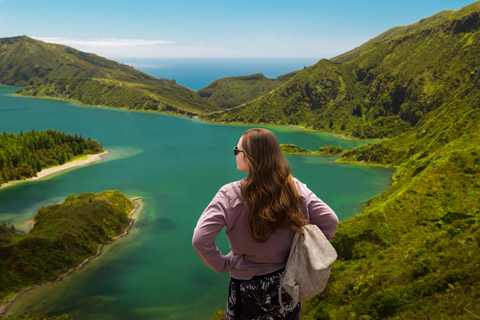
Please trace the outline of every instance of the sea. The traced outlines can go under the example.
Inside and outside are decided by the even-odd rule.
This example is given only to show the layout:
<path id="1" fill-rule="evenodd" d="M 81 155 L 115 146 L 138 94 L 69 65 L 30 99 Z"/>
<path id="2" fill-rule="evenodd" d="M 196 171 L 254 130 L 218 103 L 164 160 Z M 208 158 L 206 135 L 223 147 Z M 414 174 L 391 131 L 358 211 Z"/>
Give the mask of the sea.
<path id="1" fill-rule="evenodd" d="M 305 68 L 316 63 L 320 59 L 312 58 L 194 58 L 116 58 L 117 61 L 133 67 L 138 70 L 159 78 L 173 79 L 179 84 L 195 90 L 199 90 L 215 80 L 226 77 L 250 75 L 251 74 L 260 73 L 264 74 L 267 78 L 275 78 L 280 75 Z"/>
<path id="2" fill-rule="evenodd" d="M 81 269 L 57 283 L 36 288 L 25 293 L 10 306 L 9 315 L 39 312 L 52 316 L 67 313 L 77 320 L 96 319 L 209 319 L 217 307 L 225 309 L 230 275 L 217 273 L 205 266 L 196 255 L 191 244 L 193 230 L 200 215 L 219 189 L 225 184 L 245 177 L 245 173 L 238 171 L 232 150 L 245 130 L 253 126 L 204 123 L 200 120 L 148 112 L 120 110 L 110 108 L 81 106 L 69 101 L 31 98 L 14 96 L 19 87 L 0 86 L 0 132 L 18 133 L 22 131 L 54 129 L 98 140 L 109 153 L 102 161 L 56 174 L 41 180 L 22 182 L 0 189 L 0 223 L 13 224 L 19 230 L 25 227 L 41 207 L 62 202 L 69 194 L 118 190 L 131 197 L 142 197 L 141 206 L 132 229 L 127 236 L 105 247 L 104 252 Z M 342 221 L 361 212 L 366 201 L 387 189 L 391 185 L 392 169 L 337 163 L 336 158 L 310 155 L 287 155 L 295 176 L 303 182 L 334 210 Z M 239 60 L 225 68 L 213 60 L 202 60 L 196 67 L 194 62 L 176 60 L 170 65 L 164 60 L 149 60 L 136 67 L 155 76 L 166 76 L 165 70 L 182 70 L 168 75 L 184 85 L 198 90 L 220 75 L 230 76 L 260 72 L 268 73 L 268 66 L 272 67 L 271 77 L 303 67 L 306 61 L 276 69 L 266 61 L 255 61 L 257 68 Z M 370 141 L 346 140 L 335 134 L 308 131 L 295 127 L 269 126 L 281 143 L 290 143 L 313 150 L 322 145 L 340 145 L 344 148 L 360 146 Z M 224 254 L 229 252 L 228 241 L 222 232 L 217 239 L 217 245 Z M 215 75 L 201 76 L 202 69 L 211 71 L 214 64 Z M 196 75 L 188 75 L 187 70 L 196 70 Z"/>

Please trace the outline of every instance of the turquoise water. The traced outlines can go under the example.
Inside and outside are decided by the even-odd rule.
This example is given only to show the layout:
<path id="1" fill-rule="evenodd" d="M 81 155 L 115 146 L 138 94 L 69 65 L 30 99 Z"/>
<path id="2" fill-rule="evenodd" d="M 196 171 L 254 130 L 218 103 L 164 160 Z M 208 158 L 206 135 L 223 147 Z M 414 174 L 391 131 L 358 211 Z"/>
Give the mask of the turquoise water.
<path id="1" fill-rule="evenodd" d="M 0 223 L 24 225 L 41 207 L 62 201 L 67 195 L 116 189 L 130 196 L 141 196 L 143 205 L 131 233 L 126 237 L 107 247 L 104 254 L 73 275 L 58 283 L 27 292 L 9 310 L 14 313 L 41 312 L 50 315 L 69 313 L 77 320 L 88 319 L 208 319 L 217 306 L 225 308 L 229 274 L 218 274 L 205 267 L 196 256 L 191 245 L 191 237 L 198 217 L 222 185 L 244 177 L 244 173 L 237 171 L 232 150 L 242 133 L 251 126 L 207 124 L 197 120 L 144 112 L 134 112 L 96 107 L 85 107 L 64 101 L 15 97 L 10 95 L 19 88 L 0 86 L 0 131 L 17 133 L 21 131 L 54 129 L 98 140 L 110 152 L 103 161 L 57 174 L 43 180 L 24 182 L 0 189 Z M 295 176 L 304 182 L 322 199 L 332 207 L 343 220 L 362 211 L 362 206 L 368 199 L 384 190 L 390 185 L 391 171 L 384 168 L 337 164 L 332 157 L 304 156 L 288 156 Z M 270 127 L 281 143 L 293 143 L 305 148 L 315 149 L 324 144 L 339 144 L 345 148 L 359 145 L 364 142 L 337 139 L 335 135 L 303 131 L 297 128 Z M 228 252 L 225 235 L 221 235 L 218 240 L 221 249 Z"/>

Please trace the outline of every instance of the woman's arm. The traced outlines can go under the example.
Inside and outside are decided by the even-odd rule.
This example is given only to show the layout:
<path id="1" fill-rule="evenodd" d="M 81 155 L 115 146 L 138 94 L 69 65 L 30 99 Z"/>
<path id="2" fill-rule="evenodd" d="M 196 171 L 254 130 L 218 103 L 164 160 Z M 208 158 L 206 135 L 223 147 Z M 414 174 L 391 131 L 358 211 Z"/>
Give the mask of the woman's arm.
<path id="1" fill-rule="evenodd" d="M 216 195 L 202 214 L 194 231 L 192 242 L 194 248 L 197 254 L 204 264 L 210 268 L 218 272 L 223 273 L 230 271 L 235 265 L 238 259 L 233 254 L 223 255 L 215 244 L 215 241 L 218 234 L 226 224 L 226 219 L 225 214 L 230 208 L 229 200 L 226 194 L 226 186 L 224 186 Z"/>

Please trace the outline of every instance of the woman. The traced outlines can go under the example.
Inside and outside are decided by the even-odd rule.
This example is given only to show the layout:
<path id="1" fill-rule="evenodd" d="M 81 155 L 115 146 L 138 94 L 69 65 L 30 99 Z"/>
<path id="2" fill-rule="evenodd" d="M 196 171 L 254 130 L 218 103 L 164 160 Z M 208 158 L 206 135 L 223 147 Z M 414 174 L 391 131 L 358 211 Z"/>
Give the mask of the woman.
<path id="1" fill-rule="evenodd" d="M 287 311 L 280 307 L 278 296 L 279 280 L 287 261 L 289 252 L 296 230 L 307 223 L 316 224 L 329 239 L 333 238 L 338 225 L 338 218 L 330 207 L 323 202 L 301 182 L 291 176 L 290 168 L 279 147 L 277 139 L 271 131 L 257 128 L 245 131 L 234 150 L 238 170 L 248 172 L 247 178 L 226 185 L 221 188 L 201 216 L 194 231 L 193 246 L 203 263 L 214 270 L 221 273 L 230 272 L 231 277 L 226 314 L 226 319 L 299 319 L 301 311 L 301 304 L 291 311 Z M 231 250 L 229 254 L 223 255 L 215 244 L 216 235 L 225 227 Z M 289 303 L 289 296 L 285 293 L 284 302 Z"/>

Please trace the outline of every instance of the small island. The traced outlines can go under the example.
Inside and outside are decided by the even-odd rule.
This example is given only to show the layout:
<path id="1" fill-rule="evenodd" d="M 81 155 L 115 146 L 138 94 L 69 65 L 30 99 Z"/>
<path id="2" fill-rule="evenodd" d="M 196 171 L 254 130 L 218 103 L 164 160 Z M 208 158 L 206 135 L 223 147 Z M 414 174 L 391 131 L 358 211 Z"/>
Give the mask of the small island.
<path id="1" fill-rule="evenodd" d="M 315 152 L 310 150 L 301 148 L 293 144 L 280 144 L 280 148 L 282 152 L 282 153 L 291 155 L 298 154 L 304 154 L 327 155 L 341 155 L 344 151 L 342 147 L 340 146 L 326 145 L 321 147 L 316 151 Z"/>
<path id="2" fill-rule="evenodd" d="M 102 246 L 126 234 L 133 222 L 131 216 L 139 206 L 119 191 L 105 191 L 99 194 L 89 193 L 68 196 L 63 203 L 41 208 L 35 216 L 33 229 L 27 234 L 17 234 L 13 227 L 9 228 L 4 224 L 0 226 L 0 272 L 2 285 L 0 289 L 0 301 L 3 305 L 0 309 L 0 315 L 4 315 L 8 309 L 9 303 L 24 292 L 36 286 L 59 280 L 81 267 L 92 258 L 100 254 Z"/>
<path id="3" fill-rule="evenodd" d="M 280 144 L 280 148 L 282 153 L 287 154 L 311 154 L 314 153 L 310 150 L 301 148 L 293 144 Z"/>

